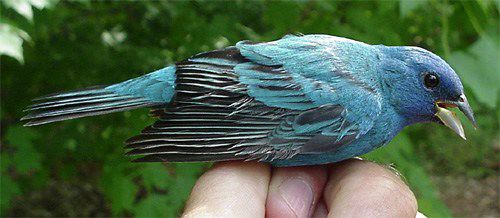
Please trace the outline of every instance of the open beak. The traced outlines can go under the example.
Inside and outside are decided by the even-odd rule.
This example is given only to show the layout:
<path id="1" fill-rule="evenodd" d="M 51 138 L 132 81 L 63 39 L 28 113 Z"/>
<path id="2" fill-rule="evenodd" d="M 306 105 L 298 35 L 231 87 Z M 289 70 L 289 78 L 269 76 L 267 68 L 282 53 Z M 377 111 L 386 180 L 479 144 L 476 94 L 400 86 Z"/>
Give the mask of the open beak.
<path id="1" fill-rule="evenodd" d="M 447 108 L 458 107 L 471 122 L 476 129 L 477 125 L 472 109 L 469 104 L 466 97 L 462 94 L 458 101 L 440 101 L 436 102 L 436 107 L 437 111 L 435 115 L 443 124 L 451 129 L 460 136 L 464 139 L 466 139 L 465 135 L 464 130 L 460 121 L 454 112 L 447 109 Z"/>

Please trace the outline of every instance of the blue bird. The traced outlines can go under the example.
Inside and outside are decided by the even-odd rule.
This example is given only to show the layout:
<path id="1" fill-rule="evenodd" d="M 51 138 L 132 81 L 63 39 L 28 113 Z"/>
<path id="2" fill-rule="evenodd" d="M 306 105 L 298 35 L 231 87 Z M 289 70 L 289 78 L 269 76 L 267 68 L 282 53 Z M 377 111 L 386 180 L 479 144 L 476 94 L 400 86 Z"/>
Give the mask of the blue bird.
<path id="1" fill-rule="evenodd" d="M 444 124 L 465 139 L 464 131 L 458 118 L 447 108 L 458 107 L 475 126 L 475 120 L 459 78 L 452 68 L 437 55 L 418 47 L 372 45 L 344 38 L 326 35 L 289 35 L 275 41 L 257 43 L 243 40 L 234 46 L 195 55 L 185 60 L 143 76 L 113 85 L 55 94 L 35 99 L 37 103 L 25 109 L 30 113 L 23 118 L 29 126 L 144 107 L 152 107 L 151 114 L 159 119 L 152 125 L 147 127 L 138 135 L 126 140 L 128 155 L 143 155 L 135 161 L 187 162 L 239 160 L 252 160 L 268 162 L 276 166 L 295 166 L 331 163 L 364 154 L 387 143 L 406 126 L 422 122 L 435 122 Z"/>

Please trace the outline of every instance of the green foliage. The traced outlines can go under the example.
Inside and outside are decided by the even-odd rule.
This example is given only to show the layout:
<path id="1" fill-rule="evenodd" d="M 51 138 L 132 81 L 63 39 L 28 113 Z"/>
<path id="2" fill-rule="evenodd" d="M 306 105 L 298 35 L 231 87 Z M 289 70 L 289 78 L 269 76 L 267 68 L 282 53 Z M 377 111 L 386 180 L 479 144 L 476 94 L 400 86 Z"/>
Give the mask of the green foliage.
<path id="1" fill-rule="evenodd" d="M 143 179 L 144 184 L 148 191 L 152 191 L 155 189 L 159 189 L 164 190 L 171 186 L 172 182 L 173 184 L 172 178 L 170 175 L 166 173 L 162 174 L 158 173 L 159 172 L 166 171 L 167 170 L 164 165 L 163 165 L 159 163 L 154 163 L 152 164 L 148 164 L 143 167 L 141 171 Z"/>
<path id="2" fill-rule="evenodd" d="M 43 183 L 47 179 L 39 172 L 44 170 L 41 169 L 41 154 L 34 148 L 33 141 L 39 137 L 37 133 L 29 129 L 23 128 L 19 126 L 13 126 L 8 129 L 5 137 L 9 145 L 9 151 L 5 151 L 1 153 L 1 192 L 1 207 L 2 211 L 6 209 L 13 199 L 22 194 L 21 189 L 22 184 L 17 183 L 11 179 L 14 177 L 18 177 L 18 182 L 32 178 L 41 179 L 36 182 L 31 183 L 31 186 L 40 186 L 40 182 Z"/>
<path id="3" fill-rule="evenodd" d="M 34 148 L 32 142 L 38 135 L 32 130 L 28 129 L 18 126 L 9 128 L 6 134 L 6 139 L 12 144 L 17 145 L 14 153 L 12 157 L 12 162 L 15 166 L 18 173 L 26 175 L 31 171 L 40 169 L 41 165 L 40 160 L 40 155 Z"/>
<path id="4" fill-rule="evenodd" d="M 24 63 L 22 48 L 23 40 L 30 40 L 29 36 L 26 32 L 8 24 L 4 23 L 0 23 L 0 55 L 7 55 L 12 57 L 18 60 L 19 62 Z"/>
<path id="5" fill-rule="evenodd" d="M 463 141 L 441 126 L 425 124 L 408 128 L 390 144 L 366 156 L 381 163 L 393 164 L 416 193 L 421 211 L 430 216 L 450 216 L 450 211 L 437 196 L 440 190 L 432 184 L 431 176 L 453 175 L 479 179 L 497 174 L 495 167 L 500 158 L 494 147 L 499 141 L 499 83 L 498 64 L 499 54 L 498 15 L 500 4 L 496 1 L 385 1 L 375 2 L 285 1 L 140 1 L 136 2 L 64 1 L 4 0 L 0 5 L 0 55 L 2 147 L 1 152 L 1 213 L 8 215 L 42 216 L 37 211 L 46 211 L 43 216 L 70 215 L 55 208 L 44 208 L 43 203 L 56 197 L 46 194 L 27 211 L 19 211 L 18 206 L 37 193 L 51 193 L 52 184 L 66 184 L 60 187 L 84 187 L 89 184 L 97 191 L 92 195 L 106 204 L 98 214 L 109 216 L 163 216 L 170 217 L 178 215 L 195 181 L 208 165 L 204 164 L 134 164 L 123 153 L 122 143 L 126 138 L 136 134 L 154 119 L 147 117 L 147 109 L 99 117 L 81 119 L 32 128 L 21 127 L 18 120 L 23 114 L 22 109 L 35 97 L 53 92 L 121 81 L 155 70 L 200 52 L 232 45 L 240 40 L 273 40 L 289 33 L 322 33 L 347 37 L 373 44 L 422 46 L 446 58 L 461 77 L 479 124 L 476 131 L 465 124 L 468 141 Z M 81 205 L 82 209 L 74 208 L 72 216 L 93 216 L 89 205 Z"/>
<path id="6" fill-rule="evenodd" d="M 19 21 L 13 20 L 0 16 L 0 55 L 6 55 L 17 59 L 20 63 L 24 63 L 23 53 L 22 48 L 23 41 L 29 41 L 31 40 L 28 34 L 24 31 L 17 27 L 21 25 Z M 9 8 L 13 10 L 26 19 L 32 23 L 33 21 L 33 12 L 32 8 L 34 7 L 40 10 L 45 8 L 49 8 L 56 4 L 57 0 L 3 0 L 1 2 L 3 7 Z"/>
<path id="7" fill-rule="evenodd" d="M 41 10 L 45 8 L 49 8 L 56 4 L 58 0 L 3 0 L 2 2 L 7 8 L 11 8 L 17 12 L 19 14 L 31 22 L 33 21 L 33 12 L 32 7 L 34 7 L 39 10 Z"/>
<path id="8" fill-rule="evenodd" d="M 111 201 L 111 209 L 113 214 L 116 215 L 120 214 L 124 210 L 132 208 L 138 187 L 134 184 L 132 175 L 126 173 L 126 162 L 120 161 L 114 161 L 105 163 L 103 171 L 103 176 L 101 180 L 105 195 L 107 199 Z"/>
<path id="9" fill-rule="evenodd" d="M 422 6 L 429 3 L 429 0 L 420 0 L 416 1 L 408 0 L 401 0 L 399 1 L 400 7 L 399 5 L 400 10 L 400 12 L 399 10 L 400 15 L 404 17 L 409 15 L 409 14 L 417 9 Z"/>
<path id="10" fill-rule="evenodd" d="M 0 164 L 1 170 L 0 185 L 1 190 L 0 197 L 0 211 L 4 211 L 9 208 L 12 199 L 17 196 L 21 194 L 18 184 L 14 182 L 10 176 L 5 176 L 7 175 L 9 166 L 11 166 L 11 161 L 8 157 L 6 153 L 2 153 L 0 159 L 1 157 L 1 166 Z"/>
<path id="11" fill-rule="evenodd" d="M 493 109 L 497 105 L 498 95 L 500 91 L 500 78 L 498 74 L 498 61 L 500 48 L 499 39 L 495 39 L 490 36 L 485 35 L 479 39 L 468 49 L 465 51 L 461 51 L 453 52 L 449 58 L 450 63 L 457 68 L 457 71 L 470 87 L 473 91 L 479 101 Z M 479 71 L 482 76 L 477 76 Z"/>
<path id="12" fill-rule="evenodd" d="M 2 190 L 0 204 L 0 208 L 3 212 L 4 211 L 9 208 L 11 201 L 11 199 L 21 194 L 21 192 L 18 184 L 14 181 L 8 176 L 3 176 L 1 177 L 0 178 L 0 187 Z M 2 174 L 4 173 L 3 171 Z"/>
<path id="13" fill-rule="evenodd" d="M 172 207 L 168 207 L 169 203 L 169 199 L 164 196 L 156 194 L 153 194 L 139 203 L 135 209 L 136 213 L 134 214 L 138 217 L 175 217 L 177 213 L 176 208 Z"/>

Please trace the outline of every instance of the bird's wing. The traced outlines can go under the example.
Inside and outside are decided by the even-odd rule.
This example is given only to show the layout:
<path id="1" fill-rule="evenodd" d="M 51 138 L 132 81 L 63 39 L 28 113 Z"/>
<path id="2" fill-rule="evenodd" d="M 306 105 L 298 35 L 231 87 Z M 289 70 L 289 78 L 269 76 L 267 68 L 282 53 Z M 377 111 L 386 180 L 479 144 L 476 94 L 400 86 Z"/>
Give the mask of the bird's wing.
<path id="1" fill-rule="evenodd" d="M 381 95 L 376 70 L 378 54 L 368 45 L 354 41 L 336 37 L 321 35 L 308 35 L 306 36 L 289 36 L 277 41 L 264 43 L 253 43 L 246 41 L 241 42 L 236 45 L 242 55 L 252 61 L 235 66 L 235 71 L 239 76 L 240 82 L 247 85 L 249 95 L 269 106 L 298 110 L 309 110 L 322 105 L 331 104 L 341 106 L 345 111 L 345 119 L 358 130 L 357 137 L 367 132 L 372 126 L 375 119 L 381 111 Z"/>
<path id="2" fill-rule="evenodd" d="M 327 104 L 304 111 L 295 115 L 286 117 L 267 137 L 266 146 L 258 146 L 244 147 L 237 155 L 246 156 L 250 159 L 272 161 L 276 159 L 288 159 L 298 154 L 317 154 L 325 152 L 333 152 L 339 148 L 350 144 L 358 136 L 360 131 L 357 125 L 354 125 L 346 120 L 347 111 L 342 107 L 338 105 Z"/>
<path id="3" fill-rule="evenodd" d="M 138 161 L 213 161 L 243 159 L 269 160 L 290 158 L 297 154 L 309 154 L 335 150 L 339 147 L 347 145 L 370 129 L 376 116 L 380 113 L 380 97 L 374 81 L 369 77 L 369 72 L 365 72 L 341 56 L 340 50 L 330 49 L 323 41 L 306 37 L 288 37 L 274 42 L 254 44 L 247 42 L 240 42 L 236 46 L 222 50 L 196 55 L 184 62 L 177 64 L 177 74 L 176 101 L 167 109 L 161 109 L 153 112 L 161 119 L 138 135 L 128 141 L 129 154 L 147 155 Z M 363 62 L 363 66 L 370 70 L 370 65 Z"/>

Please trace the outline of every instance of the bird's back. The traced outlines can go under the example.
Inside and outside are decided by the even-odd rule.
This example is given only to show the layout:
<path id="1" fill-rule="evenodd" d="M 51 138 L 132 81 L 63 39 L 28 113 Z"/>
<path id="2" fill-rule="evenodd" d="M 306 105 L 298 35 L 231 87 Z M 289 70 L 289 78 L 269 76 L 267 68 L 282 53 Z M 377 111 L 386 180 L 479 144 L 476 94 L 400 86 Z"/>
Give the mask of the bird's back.
<path id="1" fill-rule="evenodd" d="M 80 117 L 95 114 L 85 112 L 89 110 L 99 111 L 99 114 L 127 109 L 121 99 L 132 102 L 132 106 L 153 106 L 152 114 L 158 121 L 127 141 L 128 155 L 144 155 L 138 161 L 166 161 L 173 162 L 239 160 L 257 160 L 273 162 L 289 159 L 292 166 L 294 158 L 325 153 L 345 152 L 347 158 L 353 155 L 352 148 L 345 150 L 369 132 L 381 111 L 383 99 L 380 90 L 377 72 L 379 55 L 374 47 L 357 41 L 325 35 L 307 35 L 303 36 L 288 36 L 273 42 L 257 43 L 242 41 L 232 47 L 199 54 L 157 72 L 168 72 L 151 74 L 136 79 L 99 89 L 105 90 L 104 94 L 120 99 L 117 104 L 112 103 L 98 110 L 91 108 L 95 105 L 86 101 L 87 95 L 77 95 L 81 104 L 72 105 L 70 109 L 79 113 Z M 65 104 L 45 109 L 35 118 L 55 121 L 74 117 L 69 116 L 54 120 L 49 119 L 68 110 Z M 61 104 L 54 102 L 49 98 L 48 104 Z M 33 121 L 32 114 L 27 119 Z"/>

